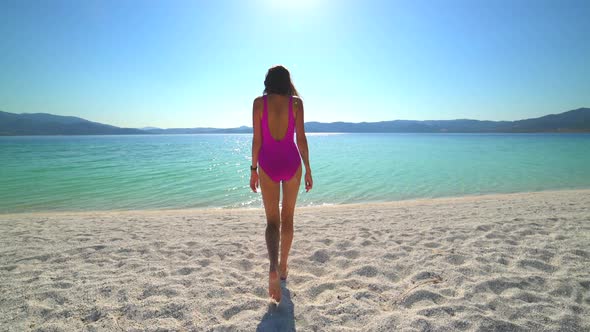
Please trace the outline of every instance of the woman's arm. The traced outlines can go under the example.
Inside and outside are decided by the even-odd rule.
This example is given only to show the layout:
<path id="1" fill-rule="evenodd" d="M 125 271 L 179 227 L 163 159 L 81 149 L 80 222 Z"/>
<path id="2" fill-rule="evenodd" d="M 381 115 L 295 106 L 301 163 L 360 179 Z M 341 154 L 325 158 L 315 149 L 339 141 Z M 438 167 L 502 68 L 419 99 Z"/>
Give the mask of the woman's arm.
<path id="1" fill-rule="evenodd" d="M 262 142 L 261 125 L 260 119 L 262 112 L 263 105 L 263 101 L 261 97 L 259 97 L 254 100 L 253 105 L 252 119 L 253 123 L 253 129 L 252 152 L 252 167 L 257 167 L 258 165 L 259 152 L 261 147 Z M 253 192 L 257 192 L 256 188 L 259 187 L 258 175 L 258 171 L 251 170 L 250 186 Z"/>
<path id="2" fill-rule="evenodd" d="M 302 100 L 299 98 L 295 98 L 296 114 L 296 133 L 297 145 L 301 155 L 306 170 L 305 175 L 305 181 L 306 191 L 311 190 L 313 186 L 313 182 L 311 169 L 309 159 L 309 153 L 307 141 L 305 132 L 304 123 L 304 109 Z"/>

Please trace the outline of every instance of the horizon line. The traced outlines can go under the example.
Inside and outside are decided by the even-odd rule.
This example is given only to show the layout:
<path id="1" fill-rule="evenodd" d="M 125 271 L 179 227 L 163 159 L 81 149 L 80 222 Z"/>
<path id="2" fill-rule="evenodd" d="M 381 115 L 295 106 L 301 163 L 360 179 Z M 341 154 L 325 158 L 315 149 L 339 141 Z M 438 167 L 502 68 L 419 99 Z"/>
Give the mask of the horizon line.
<path id="1" fill-rule="evenodd" d="M 558 113 L 551 113 L 547 114 L 537 117 L 531 118 L 527 118 L 515 120 L 485 120 L 465 118 L 447 119 L 432 119 L 422 120 L 400 119 L 389 120 L 371 121 L 350 122 L 346 121 L 334 121 L 330 122 L 312 121 L 308 121 L 304 122 L 305 124 L 310 123 L 328 124 L 341 123 L 355 124 L 372 123 L 392 122 L 397 121 L 412 121 L 416 122 L 439 121 L 469 121 L 492 122 L 510 122 L 523 121 L 533 119 L 538 119 L 546 116 L 557 115 L 573 111 L 584 109 L 589 109 L 589 107 L 579 107 L 574 109 L 569 110 Z M 124 128 L 137 129 L 149 128 L 166 130 L 171 129 L 226 129 L 253 128 L 252 126 L 242 125 L 235 127 L 211 127 L 207 126 L 203 127 L 171 127 L 165 128 L 153 126 L 147 125 L 149 126 L 135 127 L 126 127 Z M 51 114 L 49 113 L 20 113 L 23 114 Z"/>

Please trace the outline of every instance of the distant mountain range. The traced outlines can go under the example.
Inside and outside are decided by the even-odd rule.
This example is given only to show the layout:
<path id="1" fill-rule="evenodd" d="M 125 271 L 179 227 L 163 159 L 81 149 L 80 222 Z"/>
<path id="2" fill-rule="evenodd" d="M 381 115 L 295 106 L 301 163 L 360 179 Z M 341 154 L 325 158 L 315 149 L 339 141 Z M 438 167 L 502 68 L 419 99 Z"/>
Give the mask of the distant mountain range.
<path id="1" fill-rule="evenodd" d="M 44 113 L 38 113 L 28 114 L 30 113 L 17 114 L 0 111 L 0 135 L 5 136 L 28 135 L 116 135 L 139 134 L 147 134 L 148 132 L 142 130 L 131 128 L 122 128 L 90 121 L 81 118 L 70 116 L 61 116 Z"/>
<path id="2" fill-rule="evenodd" d="M 354 123 L 344 122 L 323 123 L 317 122 L 306 122 L 305 127 L 307 132 L 337 132 L 360 133 L 520 133 L 543 132 L 590 132 L 590 108 L 581 108 L 558 114 L 553 114 L 537 118 L 513 121 L 484 121 L 464 119 L 452 120 L 428 120 L 424 121 L 408 120 L 397 120 L 391 121 Z M 59 116 L 45 113 L 23 114 L 8 113 L 0 111 L 0 135 L 6 136 L 23 135 L 122 135 L 145 134 L 174 134 L 251 133 L 253 128 L 244 126 L 236 128 L 181 128 L 163 129 L 152 127 L 148 127 L 140 129 L 130 128 L 122 128 L 90 121 L 81 118 L 69 116 Z"/>
<path id="3" fill-rule="evenodd" d="M 515 121 L 484 121 L 464 119 L 452 120 L 428 120 L 424 121 L 408 120 L 400 120 L 376 122 L 349 123 L 343 122 L 326 123 L 310 122 L 305 124 L 306 131 L 315 132 L 376 132 L 409 133 L 499 133 L 556 132 L 590 132 L 590 108 L 580 108 L 563 113 L 547 115 L 542 117 Z"/>

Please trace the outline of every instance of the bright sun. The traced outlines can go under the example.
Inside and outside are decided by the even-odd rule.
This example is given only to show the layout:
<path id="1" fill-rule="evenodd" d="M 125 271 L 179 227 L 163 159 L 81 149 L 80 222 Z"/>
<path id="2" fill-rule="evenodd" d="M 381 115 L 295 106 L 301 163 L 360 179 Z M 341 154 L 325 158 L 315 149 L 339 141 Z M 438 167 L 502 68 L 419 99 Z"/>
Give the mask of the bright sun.
<path id="1" fill-rule="evenodd" d="M 271 4 L 273 8 L 288 9 L 294 10 L 299 9 L 313 9 L 317 7 L 323 0 L 267 0 L 267 2 Z"/>

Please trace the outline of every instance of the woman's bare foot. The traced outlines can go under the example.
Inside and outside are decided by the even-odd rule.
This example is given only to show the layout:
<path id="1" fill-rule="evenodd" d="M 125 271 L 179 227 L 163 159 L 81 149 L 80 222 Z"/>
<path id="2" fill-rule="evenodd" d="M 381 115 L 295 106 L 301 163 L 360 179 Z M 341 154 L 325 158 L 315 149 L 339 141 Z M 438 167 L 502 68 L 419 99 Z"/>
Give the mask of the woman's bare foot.
<path id="1" fill-rule="evenodd" d="M 287 264 L 283 265 L 281 263 L 279 268 L 280 274 L 280 278 L 281 280 L 285 280 L 287 279 L 288 271 L 288 266 Z"/>
<path id="2" fill-rule="evenodd" d="M 270 272 L 269 273 L 269 295 L 271 299 L 278 303 L 281 299 L 281 289 L 279 275 L 277 271 L 272 271 Z"/>

